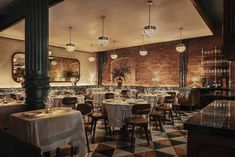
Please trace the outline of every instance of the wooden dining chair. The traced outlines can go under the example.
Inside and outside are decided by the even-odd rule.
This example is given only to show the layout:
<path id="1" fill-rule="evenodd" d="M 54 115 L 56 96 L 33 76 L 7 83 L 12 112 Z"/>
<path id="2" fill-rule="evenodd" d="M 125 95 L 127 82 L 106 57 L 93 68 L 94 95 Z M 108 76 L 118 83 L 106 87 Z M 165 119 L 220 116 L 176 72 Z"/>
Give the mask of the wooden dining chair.
<path id="1" fill-rule="evenodd" d="M 175 100 L 176 99 L 171 96 L 166 96 L 164 100 L 164 103 L 158 107 L 159 110 L 163 112 L 163 123 L 164 125 L 167 118 L 167 114 L 170 119 L 172 123 L 173 126 L 174 124 L 173 111 L 172 104 L 173 104 Z"/>
<path id="2" fill-rule="evenodd" d="M 149 122 L 148 115 L 150 112 L 151 108 L 151 104 L 147 103 L 149 104 L 134 104 L 131 109 L 131 113 L 135 116 L 131 117 L 127 117 L 125 120 L 127 129 L 129 127 L 127 126 L 132 126 L 131 144 L 131 146 L 133 146 L 135 130 L 136 127 L 139 126 L 141 130 L 143 127 L 146 135 L 146 137 L 148 146 L 149 146 L 149 142 L 148 127 Z"/>
<path id="3" fill-rule="evenodd" d="M 64 97 L 62 101 L 62 102 L 64 106 L 69 106 L 75 108 L 75 106 L 77 103 L 77 97 Z"/>
<path id="4" fill-rule="evenodd" d="M 90 124 L 91 124 L 89 120 L 89 119 L 92 114 L 92 106 L 90 104 L 84 103 L 86 104 L 78 104 L 76 109 L 80 111 L 83 117 L 85 130 L 85 134 L 87 143 L 87 149 L 89 153 L 90 151 L 88 136 L 88 131 L 90 131 Z"/>
<path id="5" fill-rule="evenodd" d="M 163 105 L 164 101 L 164 98 L 162 97 L 160 97 L 155 105 L 151 111 L 149 115 L 150 116 L 150 120 L 151 120 L 155 121 L 156 125 L 156 129 L 159 129 L 157 128 L 158 126 L 159 125 L 161 133 L 162 132 L 163 132 L 162 120 L 163 118 L 162 113 L 159 109 L 158 107 L 162 105 Z"/>
<path id="6" fill-rule="evenodd" d="M 105 99 L 114 99 L 114 93 L 106 93 L 105 95 Z"/>
<path id="7" fill-rule="evenodd" d="M 108 127 L 108 116 L 106 110 L 103 106 L 101 106 L 101 110 L 99 111 L 95 111 L 94 109 L 91 115 L 90 114 L 91 118 L 91 130 L 93 131 L 92 142 L 94 142 L 94 140 L 96 129 L 97 121 L 99 120 L 103 120 L 105 125 L 105 131 L 107 135 L 108 130 L 110 135 L 111 135 L 111 129 L 112 128 Z"/>

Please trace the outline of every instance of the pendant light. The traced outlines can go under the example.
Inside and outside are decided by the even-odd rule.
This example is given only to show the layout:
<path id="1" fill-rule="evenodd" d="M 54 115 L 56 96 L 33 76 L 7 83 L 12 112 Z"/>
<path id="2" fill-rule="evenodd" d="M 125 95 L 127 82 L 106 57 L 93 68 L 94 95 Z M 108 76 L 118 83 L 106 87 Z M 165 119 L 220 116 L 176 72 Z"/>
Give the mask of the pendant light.
<path id="1" fill-rule="evenodd" d="M 144 47 L 144 33 L 142 36 L 143 42 L 143 44 L 140 50 L 139 49 L 139 54 L 142 56 L 146 56 L 148 52 Z"/>
<path id="2" fill-rule="evenodd" d="M 75 45 L 71 43 L 71 34 L 72 28 L 70 25 L 69 29 L 70 35 L 69 33 L 70 40 L 68 44 L 66 44 L 66 51 L 71 52 L 73 52 L 75 49 Z"/>
<path id="3" fill-rule="evenodd" d="M 108 37 L 104 36 L 104 20 L 106 17 L 105 16 L 101 16 L 102 24 L 102 37 L 101 35 L 98 39 L 98 44 L 101 46 L 107 46 L 109 42 L 109 41 Z"/>
<path id="4" fill-rule="evenodd" d="M 94 62 L 95 61 L 95 57 L 93 56 L 89 56 L 88 59 L 89 62 Z M 91 45 L 91 53 L 93 50 L 93 45 L 91 43 L 90 47 Z"/>
<path id="5" fill-rule="evenodd" d="M 182 43 L 181 36 L 183 28 L 178 29 L 180 30 L 180 43 L 176 45 L 176 51 L 180 53 L 184 52 L 186 50 L 186 46 Z"/>
<path id="6" fill-rule="evenodd" d="M 118 55 L 115 51 L 115 45 L 116 41 L 114 39 L 113 43 L 114 47 L 113 51 L 110 56 L 112 59 L 117 59 L 118 57 Z"/>
<path id="7" fill-rule="evenodd" d="M 156 26 L 152 25 L 151 25 L 150 21 L 151 15 L 151 10 L 152 0 L 148 0 L 147 3 L 149 7 L 149 24 L 148 25 L 144 27 L 144 33 L 146 37 L 150 38 L 155 36 L 156 30 Z"/>

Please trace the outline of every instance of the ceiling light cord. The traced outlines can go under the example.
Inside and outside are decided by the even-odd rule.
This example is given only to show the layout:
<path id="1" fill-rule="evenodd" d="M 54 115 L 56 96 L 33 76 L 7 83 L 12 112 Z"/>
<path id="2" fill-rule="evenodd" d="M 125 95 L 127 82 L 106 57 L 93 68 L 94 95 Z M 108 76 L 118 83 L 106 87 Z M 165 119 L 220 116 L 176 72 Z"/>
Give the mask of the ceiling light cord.
<path id="1" fill-rule="evenodd" d="M 182 26 L 180 29 L 180 44 L 182 44 Z"/>
<path id="2" fill-rule="evenodd" d="M 69 32 L 70 35 L 69 38 L 70 44 L 71 42 L 71 33 L 72 27 L 70 25 L 69 30 L 70 34 Z"/>
<path id="3" fill-rule="evenodd" d="M 150 27 L 150 23 L 151 11 L 151 1 L 148 1 L 149 9 L 149 25 Z"/>
<path id="4" fill-rule="evenodd" d="M 102 20 L 102 36 L 104 36 L 104 22 L 105 16 L 101 16 Z"/>

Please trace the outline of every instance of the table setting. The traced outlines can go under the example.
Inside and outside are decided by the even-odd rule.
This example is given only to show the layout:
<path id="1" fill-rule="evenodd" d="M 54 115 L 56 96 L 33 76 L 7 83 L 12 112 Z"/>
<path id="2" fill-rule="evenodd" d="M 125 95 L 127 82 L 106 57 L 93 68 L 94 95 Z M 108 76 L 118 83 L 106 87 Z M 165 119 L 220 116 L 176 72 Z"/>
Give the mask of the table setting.
<path id="1" fill-rule="evenodd" d="M 85 133 L 82 115 L 81 115 L 80 111 L 74 110 L 70 107 L 53 107 L 51 98 L 45 98 L 44 102 L 46 106 L 44 109 L 22 112 L 11 114 L 10 119 L 10 126 L 9 131 L 16 135 L 18 137 L 29 142 L 30 143 L 41 148 L 42 153 L 47 152 L 54 150 L 58 147 L 67 144 L 78 147 L 79 153 L 78 151 L 79 156 L 85 156 L 86 152 L 86 146 Z"/>

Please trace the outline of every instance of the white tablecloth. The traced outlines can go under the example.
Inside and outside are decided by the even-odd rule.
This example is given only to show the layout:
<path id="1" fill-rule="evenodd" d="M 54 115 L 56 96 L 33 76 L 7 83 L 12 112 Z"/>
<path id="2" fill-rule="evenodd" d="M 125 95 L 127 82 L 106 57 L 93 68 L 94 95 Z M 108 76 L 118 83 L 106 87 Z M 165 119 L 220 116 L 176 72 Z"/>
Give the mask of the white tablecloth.
<path id="1" fill-rule="evenodd" d="M 10 131 L 22 139 L 27 141 L 36 146 L 41 147 L 42 153 L 53 150 L 62 145 L 70 143 L 74 146 L 78 146 L 79 152 L 79 157 L 85 156 L 86 152 L 86 145 L 84 128 L 82 116 L 80 112 L 75 110 L 72 110 L 68 112 L 62 110 L 58 110 L 50 115 L 46 114 L 44 117 L 34 118 L 28 118 L 24 115 L 30 112 L 18 113 L 12 114 L 10 118 Z M 41 112 L 44 110 L 37 110 L 32 112 Z"/>
<path id="2" fill-rule="evenodd" d="M 97 105 L 98 104 L 102 104 L 102 102 L 105 98 L 105 96 L 106 92 L 104 91 L 100 92 L 94 92 L 93 95 L 93 104 Z"/>
<path id="3" fill-rule="evenodd" d="M 67 96 L 56 96 L 54 97 L 53 98 L 53 105 L 55 106 L 59 106 L 57 107 L 62 106 L 63 106 L 63 105 L 62 101 L 64 97 L 69 97 Z M 70 97 L 77 97 L 78 103 L 79 104 L 85 103 L 84 98 L 84 96 L 82 95 L 75 95 Z"/>
<path id="4" fill-rule="evenodd" d="M 124 117 L 122 117 L 123 113 L 123 110 L 130 110 L 133 104 L 139 103 L 143 104 L 144 103 L 148 103 L 142 99 L 128 99 L 125 101 L 114 99 L 105 99 L 107 100 L 103 100 L 103 104 L 107 112 L 109 124 L 109 126 L 116 127 L 122 127 L 123 125 L 123 118 L 132 116 L 130 111 L 125 112 Z"/>
<path id="5" fill-rule="evenodd" d="M 7 129 L 9 122 L 9 118 L 12 113 L 22 112 L 26 110 L 26 105 L 24 103 L 15 101 L 11 101 L 11 102 L 5 104 L 1 102 L 0 105 L 0 128 L 4 128 L 6 127 Z"/>

